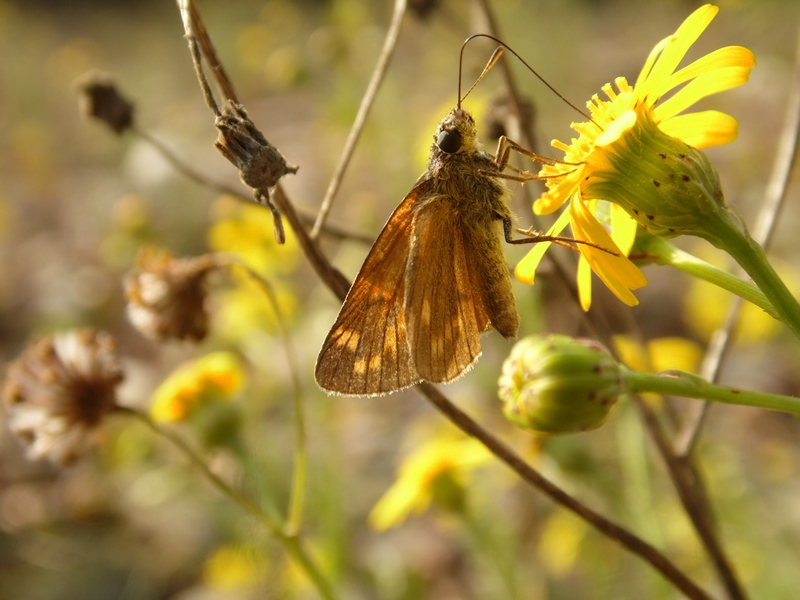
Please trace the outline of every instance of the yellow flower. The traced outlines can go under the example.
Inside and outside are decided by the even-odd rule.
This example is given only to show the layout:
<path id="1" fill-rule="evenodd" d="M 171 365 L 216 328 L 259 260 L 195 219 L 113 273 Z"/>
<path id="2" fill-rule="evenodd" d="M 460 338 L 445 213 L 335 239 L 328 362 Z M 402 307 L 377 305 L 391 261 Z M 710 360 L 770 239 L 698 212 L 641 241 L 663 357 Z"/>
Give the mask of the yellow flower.
<path id="1" fill-rule="evenodd" d="M 369 520 L 374 529 L 381 531 L 401 524 L 410 513 L 424 511 L 433 501 L 445 508 L 456 511 L 463 509 L 465 479 L 470 471 L 491 461 L 492 454 L 474 438 L 468 438 L 455 440 L 438 438 L 424 444 L 408 457 L 400 467 L 398 479 L 378 502 L 370 513 Z"/>
<path id="2" fill-rule="evenodd" d="M 151 415 L 156 421 L 167 422 L 184 421 L 198 405 L 218 399 L 230 399 L 243 387 L 245 380 L 245 373 L 237 357 L 229 352 L 215 352 L 179 366 L 157 389 L 152 396 Z"/>
<path id="3" fill-rule="evenodd" d="M 676 71 L 689 49 L 713 19 L 719 8 L 705 4 L 689 16 L 673 35 L 666 37 L 653 48 L 633 87 L 622 77 L 602 87 L 607 101 L 595 94 L 588 104 L 591 120 L 570 125 L 579 135 L 568 144 L 555 140 L 551 144 L 565 153 L 564 162 L 544 166 L 540 172 L 549 188 L 534 204 L 536 214 L 550 214 L 569 202 L 569 206 L 550 231 L 557 235 L 569 222 L 577 239 L 584 239 L 621 255 L 617 257 L 587 245 L 580 245 L 581 256 L 578 278 L 582 306 L 587 311 L 591 301 L 591 268 L 620 299 L 631 306 L 638 302 L 631 291 L 647 284 L 644 275 L 625 257 L 630 250 L 638 224 L 650 225 L 656 212 L 637 208 L 637 202 L 647 202 L 661 186 L 665 189 L 653 201 L 663 202 L 665 198 L 683 199 L 692 192 L 681 188 L 676 194 L 667 184 L 703 186 L 703 200 L 710 197 L 721 203 L 716 174 L 697 149 L 727 143 L 736 138 L 737 122 L 728 115 L 712 110 L 687 114 L 679 114 L 704 97 L 744 84 L 755 61 L 753 53 L 746 48 L 733 46 L 719 49 Z M 519 263 L 515 272 L 519 280 L 529 284 L 548 244 L 541 244 Z M 630 140 L 635 134 L 637 142 L 649 142 L 648 148 L 666 146 L 670 151 L 644 156 Z M 690 208 L 685 207 L 668 217 L 659 233 L 674 233 L 673 223 L 680 220 Z M 635 180 L 627 168 L 632 162 L 642 177 Z M 611 234 L 606 233 L 602 220 L 610 225 Z M 620 198 L 630 200 L 623 207 Z M 600 201 L 612 201 L 610 208 Z"/>
<path id="4" fill-rule="evenodd" d="M 698 344 L 688 339 L 679 337 L 665 337 L 648 340 L 644 347 L 627 336 L 614 336 L 613 340 L 614 346 L 623 363 L 630 368 L 645 372 L 657 373 L 669 370 L 678 370 L 696 374 L 702 359 L 703 352 Z"/>
<path id="5" fill-rule="evenodd" d="M 258 581 L 264 577 L 266 571 L 264 557 L 258 555 L 257 551 L 251 548 L 229 543 L 218 548 L 206 561 L 203 567 L 203 579 L 211 587 L 217 590 L 241 593 L 255 586 Z"/>
<path id="6" fill-rule="evenodd" d="M 214 222 L 208 233 L 208 246 L 215 252 L 235 255 L 255 271 L 265 275 L 292 274 L 298 265 L 299 250 L 295 237 L 288 233 L 285 245 L 280 246 L 275 240 L 273 232 L 273 218 L 271 213 L 262 206 L 254 204 L 245 204 L 226 196 L 221 196 L 211 209 Z"/>

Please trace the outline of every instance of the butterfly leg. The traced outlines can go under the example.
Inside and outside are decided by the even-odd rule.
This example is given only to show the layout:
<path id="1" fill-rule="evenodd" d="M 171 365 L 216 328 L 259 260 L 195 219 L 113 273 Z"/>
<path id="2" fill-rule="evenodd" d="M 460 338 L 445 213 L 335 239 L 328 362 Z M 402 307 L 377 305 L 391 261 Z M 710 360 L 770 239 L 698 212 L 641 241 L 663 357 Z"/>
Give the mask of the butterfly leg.
<path id="1" fill-rule="evenodd" d="M 505 169 L 508 164 L 511 149 L 542 164 L 553 165 L 560 164 L 578 166 L 578 163 L 571 163 L 539 155 L 523 147 L 516 142 L 504 136 L 499 137 L 497 150 L 495 154 L 495 161 L 500 171 Z"/>
<path id="2" fill-rule="evenodd" d="M 507 217 L 501 217 L 503 224 L 504 238 L 507 243 L 512 244 L 525 244 L 549 242 L 578 251 L 573 244 L 581 244 L 593 247 L 605 252 L 614 256 L 620 256 L 615 252 L 607 249 L 601 246 L 585 240 L 580 240 L 564 236 L 555 236 L 549 235 L 530 229 L 526 230 L 518 229 L 516 231 L 528 237 L 516 239 L 512 238 L 513 223 L 511 219 Z"/>

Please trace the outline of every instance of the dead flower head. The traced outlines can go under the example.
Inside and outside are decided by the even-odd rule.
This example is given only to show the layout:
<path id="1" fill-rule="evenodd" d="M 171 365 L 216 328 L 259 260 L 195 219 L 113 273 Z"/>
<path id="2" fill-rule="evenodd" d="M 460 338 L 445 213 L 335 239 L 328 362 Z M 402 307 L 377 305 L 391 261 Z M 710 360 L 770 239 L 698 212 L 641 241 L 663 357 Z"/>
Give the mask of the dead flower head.
<path id="1" fill-rule="evenodd" d="M 128 301 L 127 311 L 130 320 L 137 329 L 147 337 L 158 340 L 173 339 L 190 339 L 196 341 L 202 340 L 208 332 L 208 316 L 205 306 L 206 291 L 205 286 L 206 275 L 218 265 L 216 259 L 212 254 L 189 259 L 179 259 L 172 256 L 168 251 L 147 247 L 140 252 L 135 269 L 126 276 L 125 290 Z"/>
<path id="2" fill-rule="evenodd" d="M 3 401 L 7 409 L 9 429 L 26 444 L 29 457 L 35 459 L 47 458 L 59 464 L 66 464 L 76 459 L 93 439 L 104 417 L 116 407 L 116 389 L 123 379 L 123 374 L 112 335 L 87 329 L 71 331 L 42 339 L 29 345 L 17 360 L 9 366 L 3 392 Z"/>
<path id="3" fill-rule="evenodd" d="M 90 73 L 76 83 L 81 94 L 80 107 L 82 112 L 86 117 L 98 119 L 107 125 L 117 134 L 121 134 L 133 125 L 133 104 L 124 97 L 117 89 L 115 81 L 108 75 L 97 73 Z"/>
<path id="4" fill-rule="evenodd" d="M 265 194 L 278 183 L 279 179 L 289 173 L 294 174 L 299 170 L 297 166 L 289 165 L 279 151 L 269 143 L 251 120 L 243 106 L 228 99 L 222 109 L 222 114 L 217 117 L 215 123 L 220 132 L 215 144 L 220 153 L 238 169 L 240 178 L 244 184 Z"/>

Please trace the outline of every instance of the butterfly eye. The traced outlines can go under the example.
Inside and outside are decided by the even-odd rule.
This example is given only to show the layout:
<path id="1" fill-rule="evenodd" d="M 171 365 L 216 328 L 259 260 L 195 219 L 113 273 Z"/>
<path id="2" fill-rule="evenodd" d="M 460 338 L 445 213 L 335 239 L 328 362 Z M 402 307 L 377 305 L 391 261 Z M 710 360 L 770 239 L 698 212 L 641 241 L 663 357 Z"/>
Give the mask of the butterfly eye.
<path id="1" fill-rule="evenodd" d="M 439 135 L 436 142 L 437 146 L 445 153 L 452 154 L 458 151 L 462 145 L 462 137 L 459 131 L 455 130 L 444 130 Z"/>

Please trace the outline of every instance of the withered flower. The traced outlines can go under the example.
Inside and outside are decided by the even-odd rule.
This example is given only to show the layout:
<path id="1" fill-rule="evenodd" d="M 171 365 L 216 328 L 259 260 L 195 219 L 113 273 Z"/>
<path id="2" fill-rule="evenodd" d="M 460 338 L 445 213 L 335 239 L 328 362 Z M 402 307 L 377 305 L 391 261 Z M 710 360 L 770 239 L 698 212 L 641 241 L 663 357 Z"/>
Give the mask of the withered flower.
<path id="1" fill-rule="evenodd" d="M 97 73 L 90 73 L 76 83 L 81 93 L 80 108 L 85 117 L 98 119 L 107 125 L 117 134 L 121 134 L 133 125 L 133 104 L 129 101 L 119 92 L 113 79 L 108 75 Z"/>
<path id="2" fill-rule="evenodd" d="M 221 115 L 216 118 L 215 123 L 220 133 L 215 145 L 219 152 L 238 169 L 240 178 L 243 183 L 264 195 L 277 184 L 280 178 L 289 173 L 295 174 L 299 167 L 288 164 L 277 148 L 268 142 L 249 117 L 243 106 L 228 99 L 223 107 Z"/>
<path id="3" fill-rule="evenodd" d="M 137 329 L 148 337 L 156 340 L 181 339 L 202 340 L 208 332 L 208 316 L 205 306 L 206 292 L 205 287 L 206 275 L 218 265 L 214 255 L 204 255 L 196 258 L 184 259 L 175 258 L 168 251 L 146 246 L 139 254 L 136 268 L 129 273 L 125 280 L 125 290 L 128 301 L 127 311 L 130 320 Z"/>
<path id="4" fill-rule="evenodd" d="M 115 342 L 110 334 L 87 329 L 71 331 L 42 339 L 29 345 L 18 359 L 9 366 L 3 392 L 3 399 L 8 415 L 8 424 L 11 431 L 26 444 L 29 457 L 35 459 L 47 458 L 59 464 L 66 464 L 75 460 L 94 438 L 103 418 L 116 408 L 116 389 L 123 379 L 123 373 L 116 350 Z"/>

